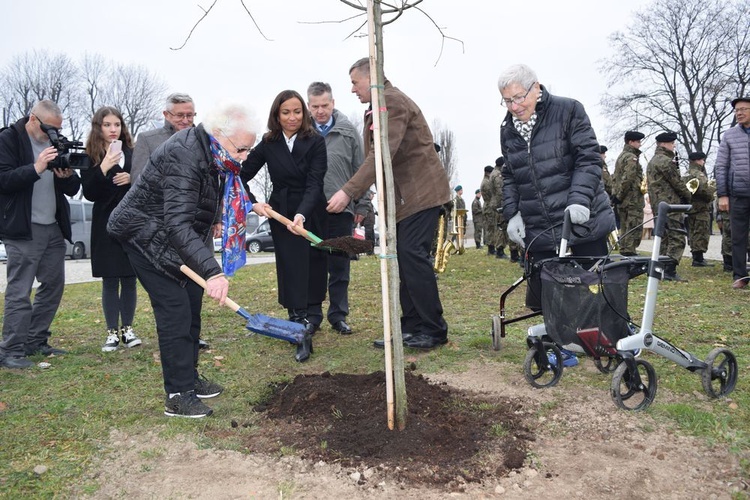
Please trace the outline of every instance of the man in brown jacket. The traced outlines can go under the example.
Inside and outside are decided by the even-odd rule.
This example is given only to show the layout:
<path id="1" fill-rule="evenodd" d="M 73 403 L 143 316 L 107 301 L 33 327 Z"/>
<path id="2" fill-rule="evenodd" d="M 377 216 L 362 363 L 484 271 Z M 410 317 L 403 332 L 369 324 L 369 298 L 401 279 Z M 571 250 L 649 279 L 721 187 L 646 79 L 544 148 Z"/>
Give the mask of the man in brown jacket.
<path id="1" fill-rule="evenodd" d="M 435 275 L 429 258 L 432 242 L 437 225 L 440 206 L 450 201 L 451 193 L 447 175 L 434 148 L 432 134 L 420 109 L 411 99 L 396 88 L 386 78 L 384 88 L 384 94 L 388 112 L 388 137 L 395 185 L 397 252 L 400 278 L 401 325 L 405 347 L 430 349 L 446 343 L 448 327 L 444 319 Z M 328 212 L 337 213 L 344 209 L 352 199 L 358 198 L 375 182 L 375 163 L 372 132 L 372 105 L 365 115 L 364 132 L 365 161 L 354 176 L 336 193 L 329 199 Z M 369 58 L 362 58 L 349 68 L 353 91 L 363 103 L 371 103 L 371 91 Z M 377 347 L 383 346 L 382 340 L 374 342 Z"/>

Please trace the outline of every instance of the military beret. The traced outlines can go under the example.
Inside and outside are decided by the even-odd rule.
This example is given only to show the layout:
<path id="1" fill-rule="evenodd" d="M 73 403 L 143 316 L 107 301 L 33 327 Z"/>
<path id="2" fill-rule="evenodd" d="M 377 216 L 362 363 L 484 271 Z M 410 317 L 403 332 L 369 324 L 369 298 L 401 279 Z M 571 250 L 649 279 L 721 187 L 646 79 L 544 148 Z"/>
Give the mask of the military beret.
<path id="1" fill-rule="evenodd" d="M 481 192 L 480 189 L 476 189 L 475 192 L 475 194 L 479 194 Z"/>
<path id="2" fill-rule="evenodd" d="M 707 158 L 706 154 L 702 152 L 693 152 L 689 154 L 688 159 L 691 161 L 702 160 Z"/>
<path id="3" fill-rule="evenodd" d="M 738 102 L 746 102 L 750 103 L 750 97 L 739 97 L 731 101 L 732 107 L 734 108 Z"/>
<path id="4" fill-rule="evenodd" d="M 501 167 L 503 166 L 505 162 L 504 157 L 500 156 L 502 157 L 497 158 L 495 162 L 495 165 L 499 167 Z"/>
<path id="5" fill-rule="evenodd" d="M 677 135 L 676 133 L 671 131 L 667 131 L 660 134 L 655 137 L 657 143 L 664 143 L 675 142 L 677 139 Z"/>
<path id="6" fill-rule="evenodd" d="M 627 131 L 625 134 L 624 138 L 625 142 L 635 141 L 639 141 L 646 137 L 643 133 L 636 131 Z"/>
<path id="7" fill-rule="evenodd" d="M 461 185 L 457 185 L 454 189 L 455 192 L 461 191 L 463 189 Z"/>
<path id="8" fill-rule="evenodd" d="M 600 145 L 598 149 L 600 154 L 603 154 L 607 152 L 608 150 L 608 148 L 606 146 Z"/>
<path id="9" fill-rule="evenodd" d="M 490 173 L 492 172 L 494 168 L 493 167 L 488 165 L 484 167 L 484 172 L 486 173 Z"/>

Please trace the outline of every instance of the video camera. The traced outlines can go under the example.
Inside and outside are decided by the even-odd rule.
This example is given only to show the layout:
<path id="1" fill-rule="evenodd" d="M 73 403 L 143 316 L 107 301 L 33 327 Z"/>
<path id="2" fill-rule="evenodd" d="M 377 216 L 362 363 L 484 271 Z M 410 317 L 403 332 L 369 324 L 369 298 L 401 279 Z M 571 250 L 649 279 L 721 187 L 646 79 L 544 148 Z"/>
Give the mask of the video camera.
<path id="1" fill-rule="evenodd" d="M 54 127 L 40 122 L 41 129 L 47 134 L 53 147 L 58 151 L 58 156 L 53 160 L 48 163 L 48 169 L 60 168 L 64 169 L 69 168 L 83 170 L 90 168 L 91 164 L 90 158 L 84 153 L 85 149 L 82 142 L 78 141 L 69 141 L 66 137 L 59 133 L 58 129 Z"/>

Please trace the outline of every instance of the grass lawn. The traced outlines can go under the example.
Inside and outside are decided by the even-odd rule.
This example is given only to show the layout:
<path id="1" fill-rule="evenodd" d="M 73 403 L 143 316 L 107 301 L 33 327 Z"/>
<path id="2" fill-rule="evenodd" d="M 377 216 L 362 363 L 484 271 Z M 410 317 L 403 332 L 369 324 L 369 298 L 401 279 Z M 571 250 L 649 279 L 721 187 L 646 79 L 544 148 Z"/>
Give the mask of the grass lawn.
<path id="1" fill-rule="evenodd" d="M 101 347 L 106 336 L 100 301 L 101 283 L 68 285 L 52 329 L 52 344 L 70 351 L 68 355 L 46 359 L 53 366 L 19 371 L 0 369 L 0 498 L 69 496 L 71 491 L 95 492 L 96 484 L 87 481 L 86 472 L 114 428 L 130 433 L 151 431 L 165 437 L 184 435 L 206 447 L 240 449 L 231 438 L 208 438 L 205 430 L 227 427 L 233 418 L 252 420 L 251 406 L 267 396 L 270 383 L 291 379 L 299 373 L 368 373 L 383 369 L 383 352 L 371 347 L 371 341 L 382 336 L 379 260 L 370 256 L 352 263 L 350 323 L 357 333 L 346 337 L 337 335 L 325 324 L 315 338 L 315 353 L 308 363 L 298 364 L 293 359 L 294 349 L 288 343 L 260 336 L 247 337 L 242 318 L 206 298 L 203 317 L 203 336 L 211 345 L 211 351 L 201 355 L 200 372 L 226 386 L 226 394 L 210 403 L 215 415 L 199 421 L 164 418 L 162 377 L 150 303 L 141 288 L 135 326 L 145 344 L 137 348 L 102 354 Z M 748 379 L 750 291 L 735 291 L 730 288 L 731 277 L 720 268 L 692 268 L 685 259 L 679 271 L 690 283 L 663 283 L 658 300 L 654 332 L 702 359 L 717 345 L 732 349 L 739 362 L 739 381 L 730 401 L 714 402 L 708 406 L 693 404 L 702 389 L 700 376 L 654 355 L 646 355 L 659 376 L 659 393 L 648 411 L 678 432 L 700 436 L 711 442 L 724 444 L 738 454 L 748 470 L 750 423 Z M 525 330 L 540 318 L 512 324 L 500 351 L 492 351 L 490 334 L 491 316 L 499 312 L 499 295 L 522 274 L 518 265 L 486 256 L 485 251 L 470 249 L 463 255 L 451 257 L 439 283 L 451 344 L 418 357 L 419 373 L 460 371 L 473 364 L 503 361 L 516 364 L 520 373 L 526 351 Z M 250 311 L 286 318 L 285 311 L 277 303 L 274 264 L 245 266 L 231 281 L 230 297 Z M 636 322 L 640 319 L 646 280 L 642 275 L 630 282 L 630 312 Z M 583 375 L 579 379 L 608 400 L 599 374 Z M 510 302 L 510 317 L 524 312 L 521 291 Z M 33 471 L 38 465 L 48 468 L 41 476 Z"/>

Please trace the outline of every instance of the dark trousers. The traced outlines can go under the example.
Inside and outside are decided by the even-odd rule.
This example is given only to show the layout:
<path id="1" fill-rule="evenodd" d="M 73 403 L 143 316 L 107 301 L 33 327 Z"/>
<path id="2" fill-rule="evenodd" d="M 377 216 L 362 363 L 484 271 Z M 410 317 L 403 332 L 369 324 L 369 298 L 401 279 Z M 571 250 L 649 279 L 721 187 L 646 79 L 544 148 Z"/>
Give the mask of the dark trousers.
<path id="1" fill-rule="evenodd" d="M 401 322 L 402 332 L 446 338 L 448 330 L 448 326 L 443 317 L 443 310 L 440 299 L 435 275 L 430 259 L 430 252 L 439 216 L 439 206 L 421 211 L 397 223 L 397 253 L 400 281 L 400 301 L 402 312 Z"/>
<path id="2" fill-rule="evenodd" d="M 730 198 L 730 208 L 729 212 L 730 216 L 732 248 L 732 254 L 733 276 L 734 280 L 745 278 L 748 276 L 747 262 L 748 248 L 748 236 L 750 220 L 750 197 L 733 197 Z"/>
<path id="3" fill-rule="evenodd" d="M 4 316 L 2 329 L 3 337 L 0 347 L 0 358 L 5 356 L 22 357 L 48 342 L 50 334 L 49 329 L 59 306 L 63 294 L 65 282 L 65 256 L 66 244 L 58 223 L 48 225 L 32 224 L 32 240 L 22 240 L 4 239 L 7 255 L 7 286 L 5 292 Z M 35 277 L 40 282 L 32 304 L 31 293 Z"/>
<path id="4" fill-rule="evenodd" d="M 179 282 L 159 271 L 138 251 L 123 245 L 140 282 L 149 296 L 154 314 L 159 345 L 165 390 L 167 394 L 194 390 L 197 376 L 198 350 L 199 346 L 198 342 L 201 326 L 201 315 L 203 288 L 188 279 L 185 288 Z"/>
<path id="5" fill-rule="evenodd" d="M 328 289 L 329 307 L 327 315 L 328 320 L 331 324 L 345 320 L 349 313 L 348 292 L 350 277 L 350 259 L 348 255 L 332 253 L 328 256 Z M 346 212 L 336 214 L 328 214 L 327 221 L 326 239 L 347 236 L 352 237 L 354 215 Z"/>
<path id="6" fill-rule="evenodd" d="M 528 277 L 526 299 L 526 306 L 535 311 L 541 311 L 541 272 L 534 270 Z M 607 237 L 602 239 L 570 246 L 571 253 L 575 256 L 591 256 L 595 257 L 608 255 L 609 250 L 607 244 Z M 532 269 L 533 264 L 542 260 L 559 256 L 554 251 L 536 251 L 528 254 L 528 269 Z"/>

